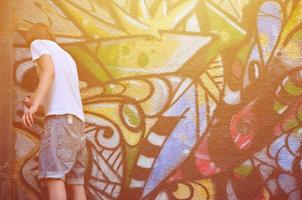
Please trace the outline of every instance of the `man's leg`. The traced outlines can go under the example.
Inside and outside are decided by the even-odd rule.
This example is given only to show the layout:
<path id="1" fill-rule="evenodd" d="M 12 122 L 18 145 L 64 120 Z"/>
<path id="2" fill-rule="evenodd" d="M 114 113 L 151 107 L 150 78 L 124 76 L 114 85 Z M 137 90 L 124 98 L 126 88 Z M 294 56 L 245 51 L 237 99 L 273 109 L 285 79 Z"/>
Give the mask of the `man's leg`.
<path id="1" fill-rule="evenodd" d="M 85 192 L 84 185 L 68 185 L 68 190 L 70 193 L 72 198 L 70 199 L 75 200 L 87 200 L 86 197 Z"/>
<path id="2" fill-rule="evenodd" d="M 46 179 L 43 181 L 47 188 L 48 192 L 48 200 L 66 200 L 66 190 L 64 181 L 60 179 Z"/>
<path id="3" fill-rule="evenodd" d="M 66 132 L 69 136 L 76 135 L 77 137 L 79 142 L 75 148 L 75 150 L 77 153 L 74 159 L 74 161 L 73 165 L 71 169 L 66 175 L 66 179 L 67 195 L 69 200 L 85 200 L 87 199 L 85 193 L 84 184 L 85 166 L 86 150 L 85 148 L 86 144 L 85 129 L 85 125 L 81 120 L 76 117 L 72 116 L 73 121 L 72 119 L 73 124 L 69 124 L 74 126 L 74 129 L 71 129 Z"/>

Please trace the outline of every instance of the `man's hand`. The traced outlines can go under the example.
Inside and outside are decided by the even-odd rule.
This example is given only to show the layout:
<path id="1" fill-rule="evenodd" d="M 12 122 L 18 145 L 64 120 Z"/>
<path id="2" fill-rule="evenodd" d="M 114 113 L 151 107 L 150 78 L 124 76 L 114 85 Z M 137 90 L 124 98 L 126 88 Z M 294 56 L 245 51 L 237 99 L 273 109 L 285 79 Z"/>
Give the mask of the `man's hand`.
<path id="1" fill-rule="evenodd" d="M 31 128 L 34 123 L 33 115 L 37 112 L 38 107 L 36 106 L 32 106 L 29 108 L 28 109 L 25 105 L 24 108 L 24 113 L 22 119 L 22 121 L 25 126 L 25 127 L 30 128 Z"/>

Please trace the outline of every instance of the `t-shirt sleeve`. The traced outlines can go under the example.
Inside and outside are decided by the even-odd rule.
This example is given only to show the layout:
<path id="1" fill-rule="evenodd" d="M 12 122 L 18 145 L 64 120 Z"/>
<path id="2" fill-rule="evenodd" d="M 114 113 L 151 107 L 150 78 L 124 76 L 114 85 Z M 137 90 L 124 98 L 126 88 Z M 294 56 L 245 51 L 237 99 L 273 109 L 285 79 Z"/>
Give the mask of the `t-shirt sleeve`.
<path id="1" fill-rule="evenodd" d="M 45 44 L 42 42 L 44 41 L 36 40 L 31 43 L 31 49 L 30 47 L 31 51 L 32 59 L 33 61 L 37 59 L 41 56 L 46 54 L 50 55 L 50 54 L 47 48 L 46 44 Z"/>

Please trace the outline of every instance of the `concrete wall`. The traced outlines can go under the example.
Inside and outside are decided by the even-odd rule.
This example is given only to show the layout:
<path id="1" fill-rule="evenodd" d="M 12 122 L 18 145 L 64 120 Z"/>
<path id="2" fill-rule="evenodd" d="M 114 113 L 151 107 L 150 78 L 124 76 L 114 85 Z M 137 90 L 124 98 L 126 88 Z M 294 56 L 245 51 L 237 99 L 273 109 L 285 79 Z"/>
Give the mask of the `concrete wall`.
<path id="1" fill-rule="evenodd" d="M 147 0 L 114 0 L 110 1 L 96 0 L 14 0 L 17 22 L 17 31 L 14 36 L 15 58 L 15 83 L 17 91 L 15 121 L 14 126 L 16 134 L 16 186 L 18 199 L 41 199 L 42 193 L 36 180 L 38 163 L 37 157 L 40 133 L 42 129 L 43 116 L 32 129 L 26 129 L 20 125 L 21 108 L 19 101 L 22 96 L 30 93 L 36 85 L 37 80 L 29 51 L 25 48 L 24 33 L 31 23 L 43 22 L 51 25 L 60 43 L 77 61 L 81 84 L 81 91 L 87 123 L 86 130 L 88 141 L 86 180 L 86 190 L 90 199 L 148 199 L 152 200 L 189 199 L 243 200 L 248 199 L 301 199 L 302 178 L 301 143 L 301 94 L 302 34 L 301 30 L 302 14 L 302 1 L 296 0 L 281 1 L 259 0 Z"/>
<path id="2" fill-rule="evenodd" d="M 14 189 L 13 184 L 13 178 L 12 173 L 14 169 L 13 162 L 14 164 L 14 146 L 13 121 L 14 95 L 13 82 L 13 65 L 14 61 L 13 54 L 14 56 L 13 47 L 13 21 L 12 9 L 11 4 L 9 0 L 4 0 L 0 2 L 0 92 L 1 90 L 0 99 L 0 199 L 9 200 L 13 198 Z"/>

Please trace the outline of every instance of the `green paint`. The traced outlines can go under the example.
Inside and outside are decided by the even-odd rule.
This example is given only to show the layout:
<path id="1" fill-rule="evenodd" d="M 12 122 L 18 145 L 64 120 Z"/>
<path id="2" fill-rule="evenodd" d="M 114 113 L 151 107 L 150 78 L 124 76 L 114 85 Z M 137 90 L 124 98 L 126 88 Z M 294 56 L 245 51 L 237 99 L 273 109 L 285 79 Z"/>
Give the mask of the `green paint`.
<path id="1" fill-rule="evenodd" d="M 278 101 L 277 100 L 274 104 L 273 109 L 274 111 L 279 113 L 285 106 Z"/>
<path id="2" fill-rule="evenodd" d="M 127 118 L 127 120 L 130 124 L 130 126 L 135 128 L 139 126 L 140 122 L 141 122 L 140 117 L 136 108 L 134 105 L 125 105 L 123 109 L 123 113 L 125 118 Z"/>
<path id="3" fill-rule="evenodd" d="M 206 12 L 208 16 L 210 32 L 215 32 L 219 34 L 220 36 L 220 40 L 222 40 L 222 46 L 223 48 L 228 47 L 239 42 L 243 39 L 246 34 L 242 27 L 241 27 L 229 18 L 226 16 L 222 16 L 223 11 L 221 11 L 208 1 L 207 0 L 206 7 L 207 7 Z"/>
<path id="4" fill-rule="evenodd" d="M 287 92 L 293 96 L 298 96 L 302 94 L 302 88 L 297 87 L 291 80 L 289 80 L 285 83 L 284 88 Z"/>
<path id="5" fill-rule="evenodd" d="M 118 58 L 120 51 L 120 45 L 118 44 L 114 45 L 104 46 L 101 48 L 100 47 L 97 55 L 100 60 L 104 63 L 106 63 L 106 66 L 117 66 L 118 64 Z"/>
<path id="6" fill-rule="evenodd" d="M 125 167 L 126 171 L 125 170 L 126 185 L 129 185 L 130 183 L 130 175 L 134 165 L 135 165 L 136 161 L 137 158 L 139 153 L 140 145 L 138 145 L 134 147 L 126 146 L 126 155 L 127 153 L 126 158 L 127 158 L 126 160 L 127 166 Z"/>
<path id="7" fill-rule="evenodd" d="M 213 8 L 213 5 L 207 1 L 206 1 L 204 13 L 206 11 L 209 27 L 209 32 L 214 33 L 216 35 L 206 49 L 203 49 L 203 52 L 200 52 L 200 55 L 193 61 L 182 67 L 178 72 L 183 73 L 189 73 L 194 76 L 200 76 L 214 59 L 225 49 L 234 45 L 240 44 L 245 38 L 246 34 L 237 23 L 235 27 L 235 21 L 232 25 L 230 22 L 232 20 L 225 16 L 221 16 L 221 13 L 218 13 L 217 8 Z"/>
<path id="8" fill-rule="evenodd" d="M 293 128 L 298 126 L 299 124 L 299 122 L 295 119 L 290 119 L 284 123 L 284 126 L 283 126 L 286 131 Z"/>
<path id="9" fill-rule="evenodd" d="M 113 94 L 114 92 L 114 87 L 107 86 L 106 89 L 105 93 L 108 94 Z"/>
<path id="10" fill-rule="evenodd" d="M 130 47 L 127 45 L 126 45 L 122 47 L 122 51 L 125 55 L 129 55 L 131 51 Z"/>
<path id="11" fill-rule="evenodd" d="M 242 177 L 246 177 L 251 173 L 253 169 L 252 166 L 248 165 L 241 165 L 239 166 L 234 169 L 234 173 L 235 173 L 241 176 Z"/>
<path id="12" fill-rule="evenodd" d="M 149 62 L 149 58 L 147 54 L 143 52 L 144 53 L 140 53 L 137 58 L 137 64 L 141 67 L 145 67 Z"/>

